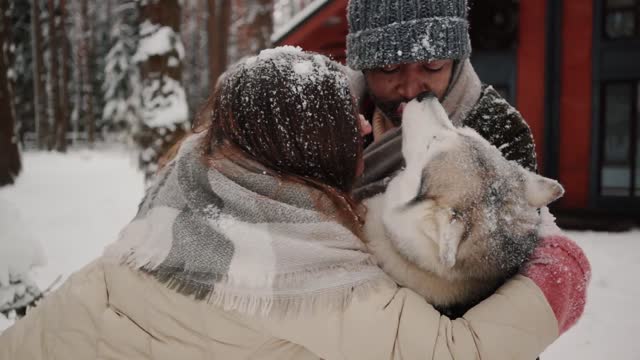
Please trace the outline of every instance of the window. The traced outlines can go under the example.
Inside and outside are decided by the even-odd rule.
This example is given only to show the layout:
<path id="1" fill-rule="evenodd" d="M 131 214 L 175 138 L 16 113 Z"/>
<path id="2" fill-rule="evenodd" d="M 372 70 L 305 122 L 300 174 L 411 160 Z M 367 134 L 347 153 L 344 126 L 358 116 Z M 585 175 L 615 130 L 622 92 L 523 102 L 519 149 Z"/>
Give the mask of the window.
<path id="1" fill-rule="evenodd" d="M 605 0 L 604 17 L 604 34 L 607 39 L 640 38 L 640 0 Z"/>
<path id="2" fill-rule="evenodd" d="M 636 89 L 635 103 L 636 107 L 635 112 L 635 161 L 635 196 L 640 198 L 640 82 L 638 82 Z"/>
<path id="3" fill-rule="evenodd" d="M 472 0 L 469 2 L 470 8 L 469 18 L 470 24 L 470 34 L 473 51 L 496 50 L 506 50 L 515 49 L 517 45 L 518 29 L 519 1 L 515 0 Z"/>
<path id="4" fill-rule="evenodd" d="M 519 28 L 519 0 L 469 0 L 470 11 L 469 16 L 469 28 L 472 47 L 471 61 L 482 82 L 492 85 L 508 102 L 514 103 L 516 95 L 518 34 Z"/>
<path id="5" fill-rule="evenodd" d="M 591 184 L 591 195 L 597 207 L 609 208 L 637 214 L 640 208 L 640 65 L 640 0 L 596 0 L 594 6 L 596 22 L 593 35 L 594 53 L 594 64 L 593 73 L 595 86 L 594 93 L 598 101 L 594 106 L 594 130 L 593 149 L 596 156 L 591 168 L 594 180 Z"/>
<path id="6" fill-rule="evenodd" d="M 639 112 L 640 104 L 640 81 L 617 81 L 604 83 L 602 90 L 603 98 L 602 127 L 603 131 L 602 136 L 600 179 L 601 186 L 600 191 L 601 195 L 606 196 L 640 197 L 640 148 L 639 144 L 640 136 Z"/>

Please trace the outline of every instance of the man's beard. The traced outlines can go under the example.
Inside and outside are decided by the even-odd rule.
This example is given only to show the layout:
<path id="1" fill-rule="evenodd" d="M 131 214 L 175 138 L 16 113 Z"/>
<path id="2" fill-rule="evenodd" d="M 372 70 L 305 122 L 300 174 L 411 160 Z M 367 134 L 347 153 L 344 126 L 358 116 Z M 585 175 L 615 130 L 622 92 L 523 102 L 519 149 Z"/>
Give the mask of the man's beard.
<path id="1" fill-rule="evenodd" d="M 382 113 L 387 119 L 391 121 L 394 126 L 400 126 L 402 122 L 402 114 L 398 110 L 400 106 L 404 101 L 403 100 L 393 101 L 384 101 L 378 98 L 373 95 L 370 95 L 375 105 Z"/>

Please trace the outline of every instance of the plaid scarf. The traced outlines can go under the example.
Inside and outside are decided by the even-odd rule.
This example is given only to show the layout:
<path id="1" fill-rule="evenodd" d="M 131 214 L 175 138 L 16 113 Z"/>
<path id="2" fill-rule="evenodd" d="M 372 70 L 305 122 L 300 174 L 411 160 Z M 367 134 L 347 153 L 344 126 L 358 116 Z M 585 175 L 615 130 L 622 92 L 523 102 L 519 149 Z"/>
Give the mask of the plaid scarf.
<path id="1" fill-rule="evenodd" d="M 289 313 L 312 310 L 317 306 L 345 307 L 353 295 L 389 281 L 366 250 L 363 242 L 338 219 L 336 205 L 322 192 L 305 185 L 279 179 L 254 162 L 221 156 L 207 159 L 200 146 L 207 137 L 203 133 L 190 136 L 182 145 L 175 159 L 168 163 L 148 190 L 136 216 L 122 231 L 117 241 L 106 249 L 106 257 L 153 275 L 161 282 L 181 293 L 247 314 Z"/>

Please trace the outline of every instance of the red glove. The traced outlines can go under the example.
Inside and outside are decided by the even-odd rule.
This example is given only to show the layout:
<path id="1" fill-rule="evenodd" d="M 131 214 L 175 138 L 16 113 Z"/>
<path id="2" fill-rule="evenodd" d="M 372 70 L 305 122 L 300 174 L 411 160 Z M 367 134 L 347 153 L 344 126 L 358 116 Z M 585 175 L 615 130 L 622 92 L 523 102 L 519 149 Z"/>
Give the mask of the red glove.
<path id="1" fill-rule="evenodd" d="M 543 292 L 557 319 L 560 335 L 574 325 L 583 313 L 586 301 L 586 291 L 591 275 L 590 264 L 582 250 L 576 243 L 562 235 L 545 236 L 524 269 L 523 274 L 533 280 Z"/>

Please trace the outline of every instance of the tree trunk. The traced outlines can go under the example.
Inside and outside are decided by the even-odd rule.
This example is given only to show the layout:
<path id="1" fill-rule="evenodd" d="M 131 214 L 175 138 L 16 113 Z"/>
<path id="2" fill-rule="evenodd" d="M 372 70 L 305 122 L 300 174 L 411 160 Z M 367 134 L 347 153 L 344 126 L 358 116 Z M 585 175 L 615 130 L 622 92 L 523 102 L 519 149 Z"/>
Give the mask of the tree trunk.
<path id="1" fill-rule="evenodd" d="M 199 97 L 199 78 L 201 75 L 198 70 L 198 63 L 200 58 L 199 54 L 201 45 L 200 33 L 199 29 L 201 25 L 201 20 L 202 16 L 200 3 L 203 1 L 199 0 L 196 0 L 196 11 L 192 11 L 189 17 L 191 22 L 195 22 L 194 30 L 192 36 L 192 51 L 196 54 L 192 58 L 191 67 L 192 65 L 190 84 L 191 84 L 190 88 L 196 91 L 191 91 L 191 96 L 195 97 Z M 192 111 L 194 108 L 192 106 Z"/>
<path id="2" fill-rule="evenodd" d="M 183 6 L 181 10 L 180 29 L 180 36 L 183 44 L 185 48 L 185 59 L 188 59 L 191 54 L 188 53 L 193 53 L 195 49 L 193 46 L 194 39 L 192 31 L 192 18 L 195 18 L 197 15 L 195 10 L 193 10 L 193 6 L 192 1 L 186 1 Z M 185 85 L 185 91 L 190 95 L 190 90 L 189 92 L 190 85 Z M 183 77 L 187 73 L 187 67 L 183 71 Z"/>
<path id="3" fill-rule="evenodd" d="M 95 119 L 93 105 L 93 96 L 90 69 L 90 63 L 92 56 L 92 30 L 89 16 L 87 0 L 81 0 L 80 6 L 81 8 L 81 28 L 82 34 L 81 57 L 80 55 L 81 61 L 82 86 L 83 99 L 85 114 L 85 130 L 87 133 L 87 139 L 90 146 L 93 146 L 95 139 Z"/>
<path id="4" fill-rule="evenodd" d="M 50 105 L 53 116 L 53 130 L 49 140 L 49 149 L 57 148 L 58 147 L 56 143 L 59 138 L 58 132 L 61 130 L 62 121 L 60 103 L 61 102 L 59 88 L 60 79 L 59 74 L 59 52 L 58 39 L 59 41 L 58 27 L 56 24 L 56 13 L 55 0 L 47 0 L 49 16 L 49 41 L 50 63 L 49 79 L 51 92 L 50 97 Z"/>
<path id="5" fill-rule="evenodd" d="M 4 114 L 0 120 L 0 186 L 11 184 L 20 171 L 21 165 L 15 132 L 15 127 L 14 110 L 12 104 L 12 95 L 10 89 L 9 79 L 7 75 L 9 66 L 7 59 L 7 55 L 4 51 L 8 49 L 10 25 L 9 19 L 6 15 L 8 14 L 9 0 L 0 0 L 0 33 L 0 114 Z"/>
<path id="6" fill-rule="evenodd" d="M 50 126 L 46 111 L 46 95 L 44 77 L 43 42 L 40 15 L 40 5 L 39 0 L 32 0 L 32 14 L 31 18 L 32 24 L 32 39 L 34 83 L 34 108 L 38 148 L 43 149 L 47 146 L 50 133 Z"/>
<path id="7" fill-rule="evenodd" d="M 234 7 L 236 23 L 234 25 L 236 44 L 237 51 L 233 60 L 238 60 L 246 56 L 256 55 L 260 50 L 271 47 L 271 37 L 273 30 L 273 0 L 234 0 L 235 7 Z"/>
<path id="8" fill-rule="evenodd" d="M 231 11 L 231 0 L 207 0 L 209 13 L 207 26 L 208 30 L 209 71 L 209 92 L 212 92 L 219 77 L 226 69 L 228 57 L 228 46 Z"/>
<path id="9" fill-rule="evenodd" d="M 253 53 L 255 53 L 272 46 L 271 36 L 273 33 L 273 16 L 274 0 L 258 0 L 257 3 L 255 19 L 251 28 L 254 31 L 253 36 L 255 40 L 256 48 L 252 49 Z"/>
<path id="10" fill-rule="evenodd" d="M 199 42 L 197 65 L 196 69 L 206 69 L 207 75 L 205 76 L 201 76 L 197 79 L 199 95 L 199 101 L 198 106 L 199 108 L 208 97 L 209 67 L 209 59 L 207 41 L 208 43 L 207 32 L 208 21 L 207 16 L 208 0 L 198 0 L 198 15 L 197 30 Z"/>
<path id="11" fill-rule="evenodd" d="M 107 15 L 106 22 L 106 29 L 108 29 L 106 33 L 107 34 L 107 38 L 109 38 L 109 34 L 112 28 L 113 19 L 114 19 L 113 1 L 116 1 L 114 0 L 106 0 L 106 11 Z"/>
<path id="12" fill-rule="evenodd" d="M 71 59 L 71 53 L 69 41 L 67 36 L 65 24 L 68 18 L 68 15 L 65 0 L 60 0 L 60 7 L 61 11 L 59 27 L 59 38 L 62 43 L 62 81 L 60 84 L 60 91 L 61 97 L 60 110 L 61 122 L 59 128 L 56 129 L 56 134 L 58 138 L 56 150 L 61 152 L 65 152 L 67 147 L 66 136 L 69 126 L 70 112 L 68 88 L 70 82 L 69 63 Z"/>
<path id="13" fill-rule="evenodd" d="M 196 19 L 198 18 L 198 10 L 194 8 L 193 1 L 186 1 L 181 10 L 181 24 L 180 35 L 185 48 L 185 56 L 184 63 L 190 65 L 183 67 L 182 77 L 186 80 L 184 86 L 185 93 L 188 100 L 190 110 L 193 112 L 197 90 L 197 82 L 193 81 L 203 74 L 196 65 L 198 57 L 197 48 L 198 44 Z"/>

